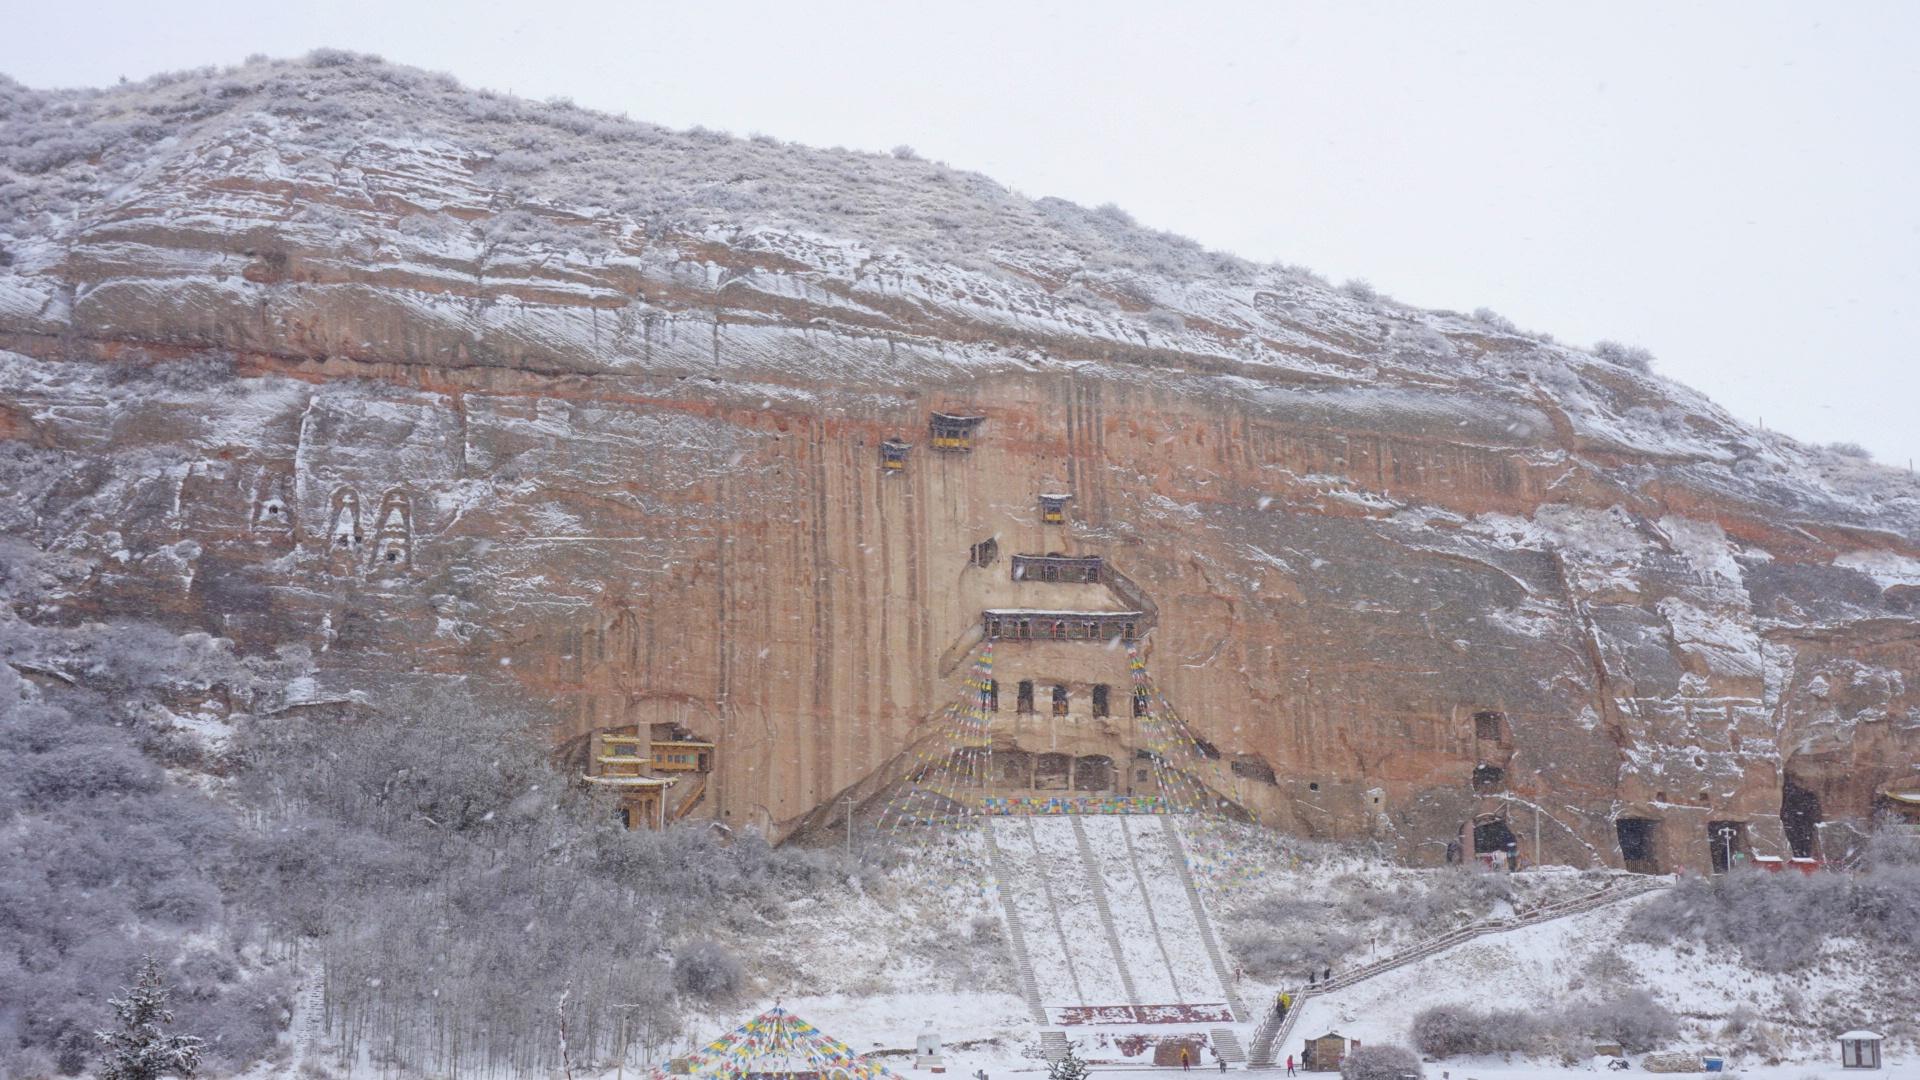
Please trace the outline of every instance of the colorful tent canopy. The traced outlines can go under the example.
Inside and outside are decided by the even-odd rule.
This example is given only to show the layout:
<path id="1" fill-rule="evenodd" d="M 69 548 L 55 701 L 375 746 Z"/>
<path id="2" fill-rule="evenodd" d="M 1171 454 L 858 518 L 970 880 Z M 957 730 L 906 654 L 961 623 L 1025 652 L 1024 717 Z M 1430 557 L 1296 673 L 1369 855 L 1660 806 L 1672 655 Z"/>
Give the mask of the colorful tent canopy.
<path id="1" fill-rule="evenodd" d="M 778 1006 L 761 1014 L 684 1059 L 689 1075 L 717 1080 L 765 1080 L 799 1078 L 807 1080 L 875 1080 L 894 1076 L 883 1066 L 860 1057 L 847 1046 Z M 665 1080 L 667 1073 L 655 1069 L 654 1080 Z"/>

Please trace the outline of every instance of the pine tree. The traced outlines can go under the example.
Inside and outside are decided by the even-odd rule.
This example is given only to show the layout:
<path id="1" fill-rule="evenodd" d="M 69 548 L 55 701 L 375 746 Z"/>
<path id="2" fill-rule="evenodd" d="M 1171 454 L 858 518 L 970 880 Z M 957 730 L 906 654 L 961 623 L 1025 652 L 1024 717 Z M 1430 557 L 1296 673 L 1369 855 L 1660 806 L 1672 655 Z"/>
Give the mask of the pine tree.
<path id="1" fill-rule="evenodd" d="M 191 1078 L 199 1062 L 203 1041 L 191 1036 L 168 1034 L 161 1027 L 172 1022 L 172 1012 L 166 1008 L 169 991 L 152 956 L 145 956 L 135 986 L 124 991 L 125 996 L 108 1001 L 120 1022 L 120 1030 L 95 1032 L 106 1060 L 99 1074 L 101 1080 L 160 1080 L 165 1077 Z"/>
<path id="2" fill-rule="evenodd" d="M 1087 1063 L 1076 1055 L 1070 1043 L 1064 1057 L 1048 1065 L 1049 1080 L 1086 1080 L 1089 1070 Z"/>

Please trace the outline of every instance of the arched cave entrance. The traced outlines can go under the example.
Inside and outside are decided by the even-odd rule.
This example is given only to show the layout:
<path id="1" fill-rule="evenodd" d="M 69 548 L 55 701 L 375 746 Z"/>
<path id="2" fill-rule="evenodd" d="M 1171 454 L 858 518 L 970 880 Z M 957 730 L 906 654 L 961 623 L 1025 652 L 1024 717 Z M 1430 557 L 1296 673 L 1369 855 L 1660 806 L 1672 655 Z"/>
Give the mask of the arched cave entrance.
<path id="1" fill-rule="evenodd" d="M 1657 843 L 1659 822 L 1655 819 L 1623 817 L 1616 820 L 1617 837 L 1625 868 L 1635 873 L 1660 874 Z"/>
<path id="2" fill-rule="evenodd" d="M 1114 787 L 1114 765 L 1111 758 L 1101 755 L 1087 755 L 1075 760 L 1073 788 L 1078 791 L 1108 791 Z"/>
<path id="3" fill-rule="evenodd" d="M 1800 784 L 1790 770 L 1785 776 L 1780 815 L 1781 823 L 1793 856 L 1799 858 L 1815 858 L 1818 845 L 1818 829 L 1822 819 L 1820 799 L 1816 792 Z"/>
<path id="4" fill-rule="evenodd" d="M 1517 851 L 1517 838 L 1504 819 L 1496 818 L 1487 818 L 1475 821 L 1473 828 L 1473 850 L 1476 855 L 1497 853 L 1504 857 L 1511 850 Z"/>

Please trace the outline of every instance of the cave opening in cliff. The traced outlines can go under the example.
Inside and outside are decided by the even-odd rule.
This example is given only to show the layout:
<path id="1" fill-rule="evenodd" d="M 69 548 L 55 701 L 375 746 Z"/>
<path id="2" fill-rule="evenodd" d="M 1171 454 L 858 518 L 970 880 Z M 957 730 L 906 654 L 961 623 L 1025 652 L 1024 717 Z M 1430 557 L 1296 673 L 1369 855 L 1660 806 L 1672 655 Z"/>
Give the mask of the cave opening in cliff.
<path id="1" fill-rule="evenodd" d="M 1517 850 L 1517 839 L 1505 820 L 1496 818 L 1477 821 L 1473 827 L 1474 851 L 1476 855 L 1495 853 L 1505 855 L 1511 850 Z"/>
<path id="2" fill-rule="evenodd" d="M 1789 844 L 1791 853 L 1795 858 L 1813 858 L 1818 844 L 1818 830 L 1822 819 L 1820 799 L 1816 792 L 1800 784 L 1792 773 L 1788 772 L 1785 778 L 1780 815 L 1782 827 Z"/>
<path id="3" fill-rule="evenodd" d="M 1017 686 L 1017 695 L 1016 712 L 1024 714 L 1035 713 L 1034 684 L 1033 680 L 1020 680 Z"/>
<path id="4" fill-rule="evenodd" d="M 1722 820 L 1707 822 L 1707 835 L 1711 857 L 1712 873 L 1725 875 L 1735 864 L 1750 858 L 1750 847 L 1747 823 L 1741 821 Z"/>
<path id="5" fill-rule="evenodd" d="M 1033 775 L 1033 788 L 1037 790 L 1064 790 L 1069 789 L 1073 759 L 1069 754 L 1049 752 L 1040 754 L 1036 757 Z"/>
<path id="6" fill-rule="evenodd" d="M 1616 820 L 1616 833 L 1624 864 L 1629 871 L 1651 874 L 1659 874 L 1657 843 L 1659 821 L 1652 819 L 1623 817 Z"/>
<path id="7" fill-rule="evenodd" d="M 971 545 L 968 564 L 978 567 L 986 567 L 998 560 L 999 548 L 996 538 L 990 538 Z"/>
<path id="8" fill-rule="evenodd" d="M 1054 685 L 1051 694 L 1052 715 L 1059 717 L 1066 717 L 1069 712 L 1069 700 L 1067 688 L 1063 685 Z"/>
<path id="9" fill-rule="evenodd" d="M 1074 769 L 1074 789 L 1080 791 L 1106 791 L 1114 788 L 1114 764 L 1111 758 L 1101 755 L 1088 755 L 1076 759 Z"/>
<path id="10" fill-rule="evenodd" d="M 1505 716 L 1497 711 L 1481 711 L 1474 714 L 1475 735 L 1478 740 L 1497 742 L 1503 740 L 1505 732 Z"/>
<path id="11" fill-rule="evenodd" d="M 1096 684 L 1092 690 L 1092 716 L 1102 718 L 1110 716 L 1110 687 L 1106 684 Z"/>
<path id="12" fill-rule="evenodd" d="M 1475 791 L 1481 793 L 1497 792 L 1505 786 L 1505 776 L 1504 769 L 1498 766 L 1484 763 L 1475 767 L 1472 776 L 1472 786 Z"/>

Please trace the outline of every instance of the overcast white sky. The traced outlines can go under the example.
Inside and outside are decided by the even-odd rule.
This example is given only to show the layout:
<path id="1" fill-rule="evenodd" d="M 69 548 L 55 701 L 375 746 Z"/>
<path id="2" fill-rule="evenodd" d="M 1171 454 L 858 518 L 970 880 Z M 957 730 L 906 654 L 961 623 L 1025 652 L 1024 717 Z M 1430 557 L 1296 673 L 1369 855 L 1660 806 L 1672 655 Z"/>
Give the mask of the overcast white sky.
<path id="1" fill-rule="evenodd" d="M 1895 464 L 1920 455 L 1920 18 L 1920 4 L 1652 3 L 1641 4 L 1087 3 L 600 3 L 202 2 L 0 3 L 0 71 L 32 86 L 95 85 L 161 71 L 337 45 L 456 75 L 468 84 L 575 102 L 656 122 L 876 150 L 909 143 L 924 155 L 991 175 L 1027 193 L 1122 205 L 1139 220 L 1248 257 L 1305 264 L 1337 280 L 1359 276 L 1408 303 L 1467 310 L 1483 305 L 1575 344 L 1609 337 L 1655 350 L 1661 370 L 1704 390 L 1738 414 L 1812 441 L 1856 440 Z"/>

